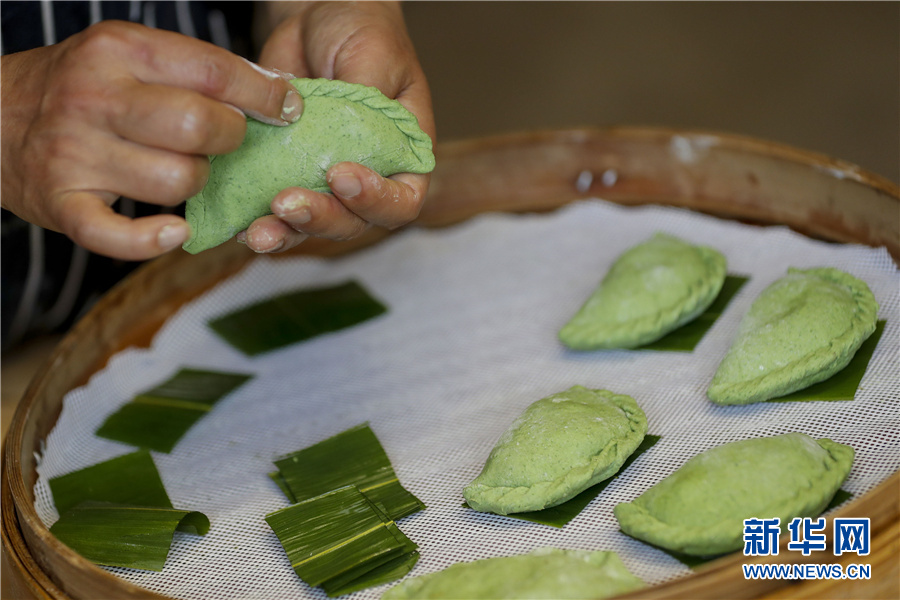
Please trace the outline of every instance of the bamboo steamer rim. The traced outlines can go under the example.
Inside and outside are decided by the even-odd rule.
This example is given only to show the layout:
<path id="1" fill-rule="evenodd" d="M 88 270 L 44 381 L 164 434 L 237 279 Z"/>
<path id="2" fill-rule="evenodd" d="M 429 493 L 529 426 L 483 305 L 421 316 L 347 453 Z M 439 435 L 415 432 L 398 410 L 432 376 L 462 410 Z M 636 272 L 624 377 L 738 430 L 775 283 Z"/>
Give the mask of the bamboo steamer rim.
<path id="1" fill-rule="evenodd" d="M 783 224 L 819 239 L 887 247 L 896 264 L 900 264 L 900 189 L 895 183 L 848 162 L 782 144 L 744 136 L 716 132 L 649 127 L 607 127 L 513 133 L 444 143 L 436 146 L 437 164 L 426 204 L 416 223 L 427 228 L 452 225 L 485 211 L 534 212 L 552 210 L 576 199 L 598 197 L 626 205 L 655 204 L 678 206 L 723 217 L 764 224 Z M 174 309 L 241 269 L 254 255 L 238 244 L 226 244 L 195 256 L 175 251 L 142 266 L 108 293 L 66 334 L 31 382 L 13 417 L 3 449 L 2 538 L 4 557 L 26 591 L 35 597 L 52 598 L 112 596 L 119 598 L 165 598 L 97 567 L 59 542 L 41 522 L 34 508 L 35 454 L 58 417 L 64 393 L 86 382 L 114 353 L 130 345 L 146 345 Z M 809 581 L 797 585 L 785 580 L 744 580 L 739 564 L 754 562 L 779 562 L 779 557 L 726 556 L 703 567 L 696 574 L 630 594 L 626 598 L 820 597 L 824 594 L 863 597 L 899 596 L 898 533 L 900 526 L 900 470 L 873 490 L 838 509 L 832 517 L 870 517 L 873 539 L 869 562 L 883 561 L 888 586 L 858 587 L 860 583 Z M 307 254 L 335 257 L 383 240 L 389 233 L 373 229 L 350 243 L 310 240 L 288 255 Z M 795 562 L 814 562 L 816 556 L 790 559 Z"/>

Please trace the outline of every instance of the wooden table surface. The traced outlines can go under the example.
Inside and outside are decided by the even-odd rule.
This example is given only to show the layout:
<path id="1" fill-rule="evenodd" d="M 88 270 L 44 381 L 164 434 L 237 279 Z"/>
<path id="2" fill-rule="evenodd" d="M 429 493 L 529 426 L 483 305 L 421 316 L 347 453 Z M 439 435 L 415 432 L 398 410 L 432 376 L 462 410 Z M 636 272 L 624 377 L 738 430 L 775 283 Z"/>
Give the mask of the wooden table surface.
<path id="1" fill-rule="evenodd" d="M 0 416 L 0 442 L 4 439 L 17 404 L 24 394 L 32 378 L 62 337 L 61 333 L 41 336 L 30 340 L 4 354 L 0 360 L 0 394 L 2 401 Z"/>

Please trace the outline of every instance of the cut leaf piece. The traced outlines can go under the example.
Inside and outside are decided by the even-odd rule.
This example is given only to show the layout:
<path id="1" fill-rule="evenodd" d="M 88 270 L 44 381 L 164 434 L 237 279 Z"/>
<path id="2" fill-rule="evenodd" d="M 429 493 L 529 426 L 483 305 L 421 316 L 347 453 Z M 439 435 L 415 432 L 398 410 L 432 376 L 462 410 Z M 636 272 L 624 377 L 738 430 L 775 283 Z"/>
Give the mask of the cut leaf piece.
<path id="1" fill-rule="evenodd" d="M 872 335 L 864 341 L 853 357 L 848 365 L 826 380 L 784 396 L 768 400 L 768 402 L 817 401 L 846 401 L 853 400 L 884 330 L 887 321 L 879 320 Z"/>
<path id="2" fill-rule="evenodd" d="M 405 576 L 414 568 L 420 556 L 418 551 L 414 550 L 389 561 L 358 578 L 340 587 L 335 586 L 327 581 L 322 587 L 329 597 L 336 597 L 395 581 Z"/>
<path id="3" fill-rule="evenodd" d="M 268 474 L 269 478 L 274 482 L 285 495 L 292 505 L 298 501 L 288 486 L 284 478 L 279 471 L 274 471 L 269 473 Z"/>
<path id="4" fill-rule="evenodd" d="M 249 380 L 253 375 L 238 373 L 186 368 L 182 368 L 170 379 L 141 394 L 134 399 L 150 404 L 155 402 L 162 405 L 169 401 L 176 405 L 180 402 L 185 402 L 184 406 L 210 407 L 223 397 Z"/>
<path id="5" fill-rule="evenodd" d="M 191 426 L 203 416 L 206 411 L 172 406 L 149 405 L 138 402 L 128 402 L 108 418 L 96 433 L 100 437 L 166 453 L 170 452 Z"/>
<path id="6" fill-rule="evenodd" d="M 672 557 L 691 569 L 696 569 L 727 554 L 719 554 L 711 556 L 696 556 L 682 553 L 658 546 L 641 539 L 632 536 L 621 530 L 620 531 L 624 534 L 649 546 L 665 553 Z"/>
<path id="7" fill-rule="evenodd" d="M 567 346 L 575 350 L 591 350 L 609 348 L 635 348 L 652 342 L 696 318 L 711 304 L 719 293 L 726 275 L 726 260 L 722 254 L 711 248 L 691 245 L 671 235 L 656 234 L 649 240 L 631 248 L 618 257 L 599 285 L 575 315 L 559 332 L 559 339 Z"/>
<path id="8" fill-rule="evenodd" d="M 329 582 L 338 582 L 337 587 L 349 584 L 380 566 L 408 553 L 408 539 L 392 522 L 383 520 L 384 516 L 366 496 L 353 486 L 347 486 L 301 502 L 267 515 L 265 519 L 279 539 L 297 575 L 311 586 L 320 586 Z"/>
<path id="9" fill-rule="evenodd" d="M 161 571 L 169 551 L 175 529 L 204 536 L 209 528 L 209 520 L 203 513 L 169 508 L 124 506 L 89 502 L 83 503 L 64 512 L 50 530 L 59 540 L 89 560 L 98 564 L 156 571 Z"/>
<path id="10" fill-rule="evenodd" d="M 537 523 L 559 528 L 563 527 L 573 519 L 614 480 L 620 475 L 641 455 L 657 443 L 661 437 L 647 434 L 636 450 L 629 456 L 615 475 L 587 489 L 571 499 L 559 505 L 541 510 L 509 514 L 508 517 Z"/>
<path id="11" fill-rule="evenodd" d="M 209 412 L 217 401 L 250 379 L 253 375 L 184 368 L 167 381 L 138 395 L 130 402 L 108 417 L 95 434 L 100 437 L 162 452 L 170 452 L 181 438 L 196 421 Z"/>
<path id="12" fill-rule="evenodd" d="M 640 350 L 670 351 L 689 352 L 693 351 L 705 335 L 723 313 L 732 299 L 749 279 L 748 277 L 732 275 L 727 275 L 718 295 L 711 305 L 695 319 L 676 329 L 656 341 L 639 347 Z"/>
<path id="13" fill-rule="evenodd" d="M 835 494 L 824 511 L 828 511 L 836 508 L 852 498 L 853 494 L 841 488 Z"/>
<path id="14" fill-rule="evenodd" d="M 644 582 L 630 573 L 615 552 L 599 551 L 566 550 L 551 548 L 540 548 L 527 554 L 491 558 L 455 564 L 441 571 L 409 579 L 393 587 L 382 595 L 382 600 L 465 598 L 470 600 L 489 599 L 494 600 L 527 598 L 536 599 L 561 599 L 607 598 L 645 587 Z"/>
<path id="15" fill-rule="evenodd" d="M 302 116 L 297 122 L 280 128 L 248 119 L 243 143 L 236 151 L 213 158 L 208 182 L 201 192 L 186 202 L 186 218 L 192 229 L 192 237 L 182 246 L 187 252 L 196 253 L 223 243 L 250 225 L 255 219 L 271 213 L 271 203 L 276 194 L 289 187 L 301 187 L 320 192 L 331 192 L 325 177 L 328 169 L 339 162 L 349 161 L 361 164 L 385 176 L 397 173 L 428 173 L 435 167 L 431 138 L 419 127 L 416 117 L 397 101 L 386 97 L 377 88 L 331 79 L 293 79 L 292 83 L 304 99 Z"/>
<path id="16" fill-rule="evenodd" d="M 49 483 L 56 508 L 60 514 L 77 505 L 87 501 L 102 502 L 125 505 L 133 505 L 172 508 L 171 503 L 149 451 L 139 450 L 83 469 L 50 479 Z"/>
<path id="17" fill-rule="evenodd" d="M 352 326 L 385 313 L 388 309 L 355 280 L 332 286 L 306 289 L 280 295 L 246 307 L 210 321 L 209 326 L 228 343 L 245 354 L 252 356 Z"/>
<path id="18" fill-rule="evenodd" d="M 373 503 L 374 508 L 385 525 L 395 538 L 402 551 L 398 556 L 360 575 L 350 573 L 333 578 L 325 582 L 321 586 L 327 595 L 334 597 L 397 580 L 409 572 L 419 559 L 418 545 L 407 537 L 387 515 L 383 505 Z"/>
<path id="19" fill-rule="evenodd" d="M 766 288 L 753 303 L 741 322 L 735 340 L 718 367 L 707 391 L 708 397 L 717 404 L 728 405 L 754 403 L 785 395 L 829 378 L 847 365 L 860 346 L 875 330 L 878 305 L 866 283 L 849 274 L 833 268 L 826 267 L 803 270 L 791 268 L 786 275 Z"/>
<path id="20" fill-rule="evenodd" d="M 361 424 L 307 448 L 284 456 L 275 461 L 279 473 L 296 501 L 302 501 L 348 485 L 355 486 L 373 502 L 383 505 L 390 519 L 397 520 L 425 508 L 423 503 L 402 487 L 382 446 L 368 424 Z"/>

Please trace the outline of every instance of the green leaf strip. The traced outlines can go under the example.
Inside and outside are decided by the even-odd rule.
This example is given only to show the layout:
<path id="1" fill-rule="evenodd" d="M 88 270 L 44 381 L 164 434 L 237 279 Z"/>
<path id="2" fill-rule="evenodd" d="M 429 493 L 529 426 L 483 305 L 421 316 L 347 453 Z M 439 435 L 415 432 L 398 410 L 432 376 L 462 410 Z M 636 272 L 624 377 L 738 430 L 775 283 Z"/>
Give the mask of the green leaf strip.
<path id="1" fill-rule="evenodd" d="M 161 452 L 170 452 L 185 433 L 223 397 L 253 377 L 249 374 L 182 368 L 168 380 L 139 394 L 108 417 L 96 432 L 97 436 Z"/>
<path id="2" fill-rule="evenodd" d="M 205 403 L 169 398 L 156 397 L 145 395 L 139 395 L 131 401 L 136 404 L 142 404 L 165 407 L 181 408 L 203 412 L 209 412 L 213 407 Z"/>
<path id="3" fill-rule="evenodd" d="M 398 478 L 396 477 L 368 486 L 364 487 L 359 487 L 360 491 L 364 493 L 372 491 L 387 485 L 393 484 L 398 482 Z"/>
<path id="4" fill-rule="evenodd" d="M 209 327 L 228 343 L 248 356 L 253 356 L 353 326 L 387 312 L 387 307 L 373 297 L 357 281 L 348 281 L 338 285 L 300 290 L 280 295 L 245 307 L 209 321 Z"/>
<path id="5" fill-rule="evenodd" d="M 319 586 L 331 581 L 333 589 L 342 587 L 415 548 L 392 521 L 385 521 L 386 516 L 361 492 L 353 486 L 347 486 L 298 503 L 267 515 L 265 519 L 279 539 L 296 574 L 311 586 Z"/>
<path id="6" fill-rule="evenodd" d="M 165 407 L 129 402 L 110 416 L 96 432 L 97 436 L 142 448 L 168 453 L 197 421 L 207 413 L 198 410 L 175 407 Z"/>
<path id="7" fill-rule="evenodd" d="M 853 498 L 853 494 L 841 488 L 837 490 L 829 503 L 825 508 L 825 512 L 829 511 L 839 506 L 852 498 Z"/>
<path id="8" fill-rule="evenodd" d="M 292 567 L 296 568 L 312 560 L 317 560 L 329 553 L 334 552 L 374 532 L 379 529 L 384 528 L 385 524 L 380 522 L 379 524 L 359 533 L 332 546 L 321 551 L 317 554 L 306 558 L 295 563 L 292 563 Z"/>
<path id="9" fill-rule="evenodd" d="M 886 320 L 878 320 L 875 330 L 869 338 L 864 341 L 846 367 L 825 380 L 782 397 L 771 399 L 767 402 L 818 401 L 848 401 L 853 400 L 876 348 L 883 334 L 886 324 Z"/>
<path id="10" fill-rule="evenodd" d="M 640 347 L 639 350 L 692 352 L 718 319 L 723 313 L 732 300 L 750 278 L 743 276 L 727 275 L 718 296 L 706 310 L 694 320 L 671 332 L 660 339 Z"/>
<path id="11" fill-rule="evenodd" d="M 98 564 L 155 571 L 162 571 L 176 529 L 205 536 L 209 528 L 209 520 L 203 513 L 169 508 L 123 506 L 86 502 L 64 512 L 50 530 L 59 540 L 89 560 Z"/>
<path id="12" fill-rule="evenodd" d="M 268 477 L 274 482 L 285 495 L 287 497 L 291 504 L 297 503 L 297 500 L 285 482 L 284 478 L 279 471 L 275 471 L 268 473 Z"/>
<path id="13" fill-rule="evenodd" d="M 168 398 L 189 401 L 209 405 L 215 404 L 221 398 L 254 377 L 248 374 L 189 368 L 182 368 L 170 379 L 138 395 L 160 398 Z"/>
<path id="14" fill-rule="evenodd" d="M 418 551 L 415 550 L 397 557 L 370 571 L 364 575 L 343 585 L 337 585 L 329 581 L 322 584 L 323 589 L 329 597 L 336 597 L 341 596 L 372 587 L 396 581 L 410 572 L 417 562 L 420 556 Z"/>
<path id="15" fill-rule="evenodd" d="M 204 536 L 210 528 L 209 520 L 203 513 L 173 508 L 149 451 L 139 450 L 49 480 L 49 484 L 60 519 L 49 529 L 59 540 L 86 558 L 98 564 L 158 571 L 163 568 L 175 530 Z"/>
<path id="16" fill-rule="evenodd" d="M 135 452 L 117 457 L 80 470 L 50 479 L 49 484 L 57 510 L 61 513 L 85 501 L 104 502 L 116 504 L 150 506 L 166 508 L 173 508 L 149 451 L 140 450 Z"/>
<path id="17" fill-rule="evenodd" d="M 345 486 L 355 486 L 374 503 L 383 505 L 390 519 L 397 520 L 424 509 L 424 504 L 401 485 L 382 446 L 368 424 L 364 423 L 304 449 L 279 458 L 274 461 L 284 485 L 291 493 L 286 495 L 294 501 L 302 501 Z"/>
<path id="18" fill-rule="evenodd" d="M 417 554 L 418 545 L 402 533 L 393 521 L 384 521 L 384 525 L 396 540 L 397 546 L 389 555 L 379 558 L 377 562 L 371 562 L 332 578 L 322 583 L 321 587 L 330 595 L 335 591 L 342 590 L 352 587 L 360 589 L 378 584 L 373 581 L 381 581 L 407 563 L 413 553 Z M 377 512 L 382 520 L 387 519 L 386 515 L 375 507 Z M 385 581 L 392 581 L 392 578 Z"/>

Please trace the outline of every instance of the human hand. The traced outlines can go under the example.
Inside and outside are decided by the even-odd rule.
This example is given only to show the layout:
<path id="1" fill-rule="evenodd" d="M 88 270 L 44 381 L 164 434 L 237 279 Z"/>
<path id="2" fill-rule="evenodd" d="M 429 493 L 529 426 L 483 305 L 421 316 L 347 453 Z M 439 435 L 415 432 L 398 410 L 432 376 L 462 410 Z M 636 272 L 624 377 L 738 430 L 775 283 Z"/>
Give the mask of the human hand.
<path id="1" fill-rule="evenodd" d="M 270 124 L 285 125 L 299 118 L 303 100 L 286 78 L 263 70 L 216 46 L 181 35 L 124 22 L 104 21 L 56 45 L 2 57 L 2 206 L 25 220 L 64 233 L 81 246 L 98 253 L 129 260 L 148 259 L 182 244 L 190 236 L 189 225 L 179 216 L 162 214 L 132 220 L 115 213 L 110 206 L 121 196 L 165 206 L 177 205 L 203 188 L 209 173 L 208 155 L 234 151 L 242 142 L 246 126 L 244 113 Z"/>
<path id="2" fill-rule="evenodd" d="M 435 127 L 428 85 L 406 30 L 399 4 L 394 2 L 316 2 L 312 3 L 278 2 L 270 4 L 281 10 L 300 7 L 296 13 L 281 20 L 263 47 L 259 64 L 293 73 L 300 77 L 323 77 L 376 87 L 389 98 L 396 99 L 417 117 L 421 128 L 434 139 Z M 359 235 L 371 225 L 395 229 L 418 216 L 430 181 L 430 175 L 401 173 L 385 178 L 358 163 L 337 163 L 327 172 L 327 180 L 334 195 L 298 188 L 288 188 L 274 197 L 271 207 L 274 214 L 257 219 L 237 237 L 257 252 L 277 252 L 296 246 L 310 235 L 332 239 L 348 239 Z"/>

